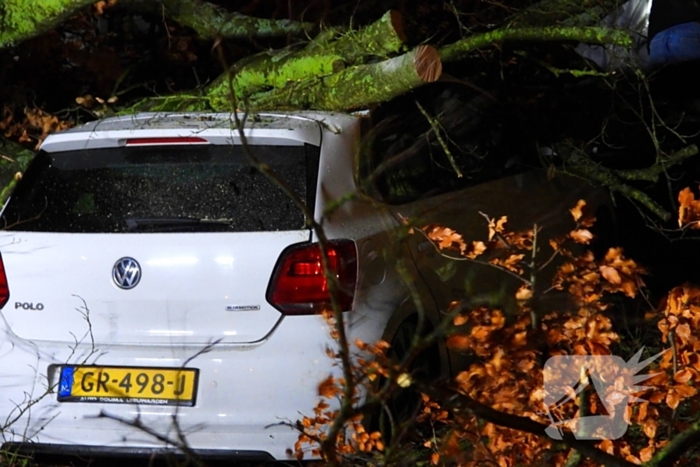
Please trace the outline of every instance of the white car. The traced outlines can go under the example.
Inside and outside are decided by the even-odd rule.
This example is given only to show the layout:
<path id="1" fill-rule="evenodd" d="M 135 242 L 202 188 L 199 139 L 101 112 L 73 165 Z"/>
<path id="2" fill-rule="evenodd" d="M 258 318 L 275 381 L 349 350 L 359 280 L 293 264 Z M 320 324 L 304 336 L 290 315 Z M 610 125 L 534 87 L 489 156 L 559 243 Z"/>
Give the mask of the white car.
<path id="1" fill-rule="evenodd" d="M 150 454 L 173 448 L 163 438 L 178 439 L 180 431 L 194 452 L 252 460 L 287 459 L 299 433 L 288 425 L 311 413 L 318 399 L 317 384 L 340 369 L 325 351 L 337 345 L 319 311 L 329 303 L 328 286 L 320 264 L 318 240 L 302 210 L 268 177 L 252 167 L 231 114 L 140 114 L 103 120 L 48 137 L 1 213 L 5 229 L 0 235 L 0 420 L 3 447 L 46 452 L 93 454 Z M 447 225 L 470 237 L 483 239 L 487 229 L 479 211 L 497 215 L 508 214 L 514 227 L 527 227 L 533 222 L 553 228 L 571 221 L 564 212 L 584 195 L 585 185 L 559 176 L 550 181 L 544 172 L 509 169 L 447 183 L 450 167 L 426 152 L 402 164 L 387 163 L 388 155 L 365 156 L 360 147 L 364 118 L 342 114 L 303 112 L 248 115 L 242 130 L 251 154 L 283 180 L 326 232 L 331 266 L 340 283 L 350 339 L 372 342 L 385 338 L 401 349 L 415 331 L 420 308 L 433 327 L 451 300 L 472 297 L 487 301 L 491 291 L 512 295 L 518 284 L 505 279 L 491 268 L 449 261 L 420 235 L 406 236 L 400 218 Z M 439 343 L 433 355 L 433 373 L 448 375 L 460 362 Z M 137 420 L 147 431 L 123 423 Z M 411 297 L 414 290 L 422 298 L 420 305 Z"/>

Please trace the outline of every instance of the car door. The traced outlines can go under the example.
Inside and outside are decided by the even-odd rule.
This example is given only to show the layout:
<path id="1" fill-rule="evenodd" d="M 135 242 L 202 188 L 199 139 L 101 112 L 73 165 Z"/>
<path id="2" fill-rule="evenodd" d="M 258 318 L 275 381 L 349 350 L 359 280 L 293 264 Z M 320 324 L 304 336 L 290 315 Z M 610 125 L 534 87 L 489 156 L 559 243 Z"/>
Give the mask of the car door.
<path id="1" fill-rule="evenodd" d="M 524 283 L 515 274 L 511 274 L 486 263 L 486 254 L 474 261 L 462 259 L 457 251 L 439 250 L 435 242 L 428 238 L 425 227 L 438 226 L 447 227 L 462 235 L 467 244 L 473 241 L 487 241 L 489 219 L 499 220 L 504 215 L 508 220 L 506 227 L 510 232 L 538 228 L 536 263 L 543 264 L 554 253 L 548 243 L 548 239 L 565 233 L 575 227 L 568 211 L 580 199 L 595 193 L 582 182 L 563 176 L 557 176 L 550 180 L 544 171 L 535 170 L 483 183 L 470 187 L 392 207 L 397 218 L 408 220 L 414 233 L 407 237 L 412 255 L 419 271 L 432 292 L 440 310 L 446 311 L 452 301 L 466 300 L 469 307 L 484 306 L 510 309 L 515 305 L 515 292 Z M 551 267 L 537 278 L 545 289 L 551 278 Z M 522 278 L 530 280 L 530 272 L 524 269 Z"/>

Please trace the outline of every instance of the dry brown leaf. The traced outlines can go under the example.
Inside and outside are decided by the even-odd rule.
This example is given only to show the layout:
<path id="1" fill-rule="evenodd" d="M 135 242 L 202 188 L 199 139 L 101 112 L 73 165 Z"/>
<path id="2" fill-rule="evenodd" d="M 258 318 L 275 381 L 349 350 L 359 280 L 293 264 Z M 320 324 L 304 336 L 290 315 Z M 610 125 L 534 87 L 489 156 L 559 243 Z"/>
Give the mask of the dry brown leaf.
<path id="1" fill-rule="evenodd" d="M 507 216 L 503 216 L 497 221 L 493 220 L 495 219 L 490 219 L 489 224 L 489 230 L 488 239 L 490 242 L 497 233 L 502 233 L 505 229 L 505 225 L 507 222 Z"/>
<path id="2" fill-rule="evenodd" d="M 606 280 L 612 284 L 616 285 L 620 285 L 622 283 L 622 279 L 619 273 L 615 268 L 610 266 L 603 265 L 599 267 L 601 274 Z"/>
<path id="3" fill-rule="evenodd" d="M 582 217 L 583 213 L 583 209 L 586 205 L 586 201 L 582 199 L 577 202 L 577 204 L 574 208 L 570 209 L 570 211 L 573 217 L 574 221 L 578 222 L 581 217 Z"/>
<path id="4" fill-rule="evenodd" d="M 569 237 L 576 242 L 582 244 L 588 244 L 593 238 L 593 234 L 589 230 L 585 229 L 579 229 L 570 232 Z"/>
<path id="5" fill-rule="evenodd" d="M 517 291 L 515 296 L 517 301 L 526 301 L 532 298 L 533 293 L 531 289 L 526 285 L 522 285 Z"/>
<path id="6" fill-rule="evenodd" d="M 645 463 L 651 460 L 655 451 L 653 444 L 651 444 L 641 450 L 640 449 L 639 456 L 640 460 Z"/>
<path id="7" fill-rule="evenodd" d="M 695 196 L 689 187 L 687 187 L 680 191 L 678 196 L 679 206 L 679 212 L 678 219 L 679 227 L 689 226 L 695 229 L 700 228 L 700 223 L 697 222 L 700 220 L 700 200 L 695 200 Z"/>
<path id="8" fill-rule="evenodd" d="M 320 383 L 318 387 L 318 394 L 323 397 L 330 398 L 334 396 L 340 392 L 340 389 L 336 383 L 334 376 L 330 376 Z"/>

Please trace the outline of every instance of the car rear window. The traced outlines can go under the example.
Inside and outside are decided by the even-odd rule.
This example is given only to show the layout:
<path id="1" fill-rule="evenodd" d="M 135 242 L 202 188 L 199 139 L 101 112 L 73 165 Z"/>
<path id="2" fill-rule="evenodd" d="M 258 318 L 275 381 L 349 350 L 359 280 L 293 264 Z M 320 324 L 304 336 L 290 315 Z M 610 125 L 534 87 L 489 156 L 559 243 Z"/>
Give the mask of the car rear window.
<path id="1" fill-rule="evenodd" d="M 205 145 L 173 145 L 111 148 L 53 153 L 40 152 L 25 173 L 2 214 L 4 226 L 7 230 L 83 233 L 213 231 L 227 232 L 295 230 L 305 227 L 305 216 L 288 195 L 264 174 L 253 167 L 241 146 Z M 319 160 L 319 148 L 311 145 L 287 146 L 251 146 L 254 156 L 264 163 L 313 211 Z"/>

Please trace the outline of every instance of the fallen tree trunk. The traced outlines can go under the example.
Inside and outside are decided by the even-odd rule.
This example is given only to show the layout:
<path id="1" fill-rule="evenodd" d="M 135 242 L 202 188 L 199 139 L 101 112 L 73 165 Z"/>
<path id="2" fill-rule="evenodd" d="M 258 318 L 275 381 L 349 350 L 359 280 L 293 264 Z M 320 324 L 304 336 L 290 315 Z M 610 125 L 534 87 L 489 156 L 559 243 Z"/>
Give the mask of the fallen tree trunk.
<path id="1" fill-rule="evenodd" d="M 237 100 L 247 101 L 255 94 L 285 87 L 289 83 L 301 81 L 314 77 L 318 78 L 336 73 L 347 67 L 364 63 L 368 57 L 379 56 L 384 57 L 398 53 L 406 42 L 406 38 L 400 14 L 395 9 L 386 13 L 377 21 L 357 31 L 341 32 L 337 29 L 326 30 L 304 47 L 290 47 L 278 51 L 264 52 L 239 62 L 233 66 L 231 73 L 225 73 L 206 88 L 206 94 L 213 109 L 231 108 L 231 87 L 228 81 L 232 78 L 232 86 Z"/>
<path id="2" fill-rule="evenodd" d="M 283 88 L 251 97 L 250 104 L 252 108 L 260 110 L 278 108 L 333 110 L 344 110 L 363 107 L 369 104 L 385 101 L 425 84 L 436 81 L 442 75 L 442 63 L 435 47 L 422 45 L 403 55 L 377 63 L 352 67 L 329 76 L 289 84 Z"/>

